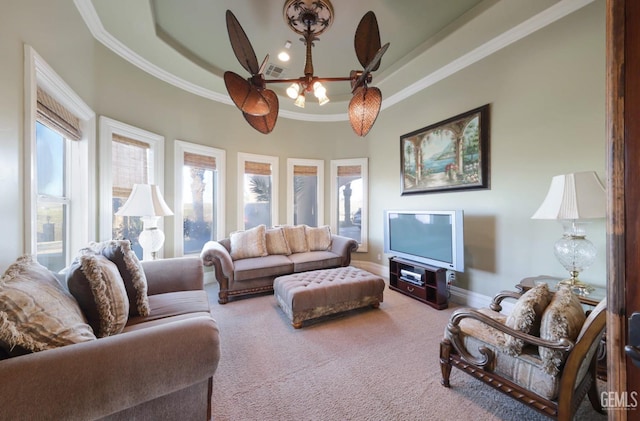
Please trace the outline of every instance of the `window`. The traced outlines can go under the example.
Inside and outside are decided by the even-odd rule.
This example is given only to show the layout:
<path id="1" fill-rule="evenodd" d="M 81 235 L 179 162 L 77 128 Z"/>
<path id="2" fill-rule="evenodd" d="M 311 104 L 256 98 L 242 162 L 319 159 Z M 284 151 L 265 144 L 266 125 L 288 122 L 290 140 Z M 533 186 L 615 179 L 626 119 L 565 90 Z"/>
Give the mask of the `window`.
<path id="1" fill-rule="evenodd" d="M 223 239 L 225 235 L 224 200 L 226 154 L 224 150 L 204 146 L 177 140 L 175 144 L 175 160 L 176 176 L 175 185 L 176 189 L 174 210 L 175 214 L 175 221 L 176 255 L 181 255 L 199 253 L 206 241 Z"/>
<path id="2" fill-rule="evenodd" d="M 126 239 L 131 241 L 132 248 L 140 260 L 151 258 L 145 255 L 138 242 L 138 238 L 143 226 L 140 217 L 114 215 L 126 201 L 130 194 L 134 184 L 156 184 L 163 192 L 162 173 L 164 158 L 164 137 L 105 117 L 100 117 L 100 138 L 101 148 L 100 187 L 101 194 L 100 225 L 100 235 L 102 240 L 115 239 Z M 158 224 L 159 228 L 163 229 L 162 217 Z"/>
<path id="3" fill-rule="evenodd" d="M 333 231 L 340 235 L 352 238 L 359 242 L 358 252 L 367 252 L 368 228 L 368 162 L 366 158 L 355 159 L 335 160 L 331 161 L 331 226 Z"/>
<path id="4" fill-rule="evenodd" d="M 25 165 L 27 177 L 25 183 L 25 253 L 35 255 L 38 261 L 49 269 L 57 272 L 70 264 L 75 251 L 85 246 L 95 234 L 95 198 L 92 194 L 93 189 L 95 153 L 95 114 L 69 87 L 30 46 L 25 45 L 25 101 L 27 105 L 25 119 Z"/>
<path id="5" fill-rule="evenodd" d="M 299 224 L 304 224 L 315 227 L 324 224 L 324 161 L 320 160 L 298 159 L 287 159 L 287 223 L 296 225 Z"/>
<path id="6" fill-rule="evenodd" d="M 238 225 L 240 230 L 248 229 L 263 224 L 269 227 L 277 224 L 278 208 L 277 204 L 278 192 L 278 157 L 238 153 L 238 160 Z"/>

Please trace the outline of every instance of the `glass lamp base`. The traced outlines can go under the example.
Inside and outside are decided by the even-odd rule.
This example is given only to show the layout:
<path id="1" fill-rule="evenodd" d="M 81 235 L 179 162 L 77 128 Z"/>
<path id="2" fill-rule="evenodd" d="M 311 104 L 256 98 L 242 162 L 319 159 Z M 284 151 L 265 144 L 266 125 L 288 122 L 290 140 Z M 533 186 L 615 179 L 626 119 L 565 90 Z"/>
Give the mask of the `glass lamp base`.
<path id="1" fill-rule="evenodd" d="M 595 290 L 595 288 L 585 283 L 578 279 L 578 272 L 572 270 L 571 277 L 558 282 L 557 286 L 559 287 L 563 285 L 569 286 L 572 290 L 574 292 L 581 295 L 587 295 Z"/>

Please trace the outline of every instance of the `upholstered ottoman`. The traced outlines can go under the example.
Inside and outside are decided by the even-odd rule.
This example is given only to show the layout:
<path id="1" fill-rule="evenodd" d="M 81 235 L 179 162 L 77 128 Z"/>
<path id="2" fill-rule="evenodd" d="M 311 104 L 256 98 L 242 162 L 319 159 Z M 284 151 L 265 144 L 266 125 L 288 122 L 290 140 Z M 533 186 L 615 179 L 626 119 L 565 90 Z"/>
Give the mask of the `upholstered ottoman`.
<path id="1" fill-rule="evenodd" d="M 274 281 L 274 294 L 279 306 L 290 319 L 292 324 L 296 328 L 301 328 L 304 321 L 353 309 L 369 306 L 377 308 L 383 300 L 384 281 L 381 277 L 351 266 L 337 268 L 303 272 L 278 277 Z"/>

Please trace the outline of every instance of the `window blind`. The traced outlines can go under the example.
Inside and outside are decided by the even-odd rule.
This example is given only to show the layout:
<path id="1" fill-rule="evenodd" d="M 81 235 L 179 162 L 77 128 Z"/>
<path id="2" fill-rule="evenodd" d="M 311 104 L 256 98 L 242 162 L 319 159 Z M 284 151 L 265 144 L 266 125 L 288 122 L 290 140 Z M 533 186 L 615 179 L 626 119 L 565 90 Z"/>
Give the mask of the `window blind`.
<path id="1" fill-rule="evenodd" d="M 128 198 L 132 190 L 134 184 L 148 184 L 149 164 L 149 152 L 150 148 L 149 144 L 133 139 L 124 136 L 113 134 L 112 139 L 112 162 L 113 180 L 112 193 L 113 197 L 124 198 Z"/>
<path id="2" fill-rule="evenodd" d="M 46 125 L 68 139 L 78 141 L 82 139 L 82 133 L 80 127 L 80 119 L 49 95 L 42 88 L 37 87 L 37 102 L 36 106 L 37 120 Z"/>
<path id="3" fill-rule="evenodd" d="M 271 175 L 271 164 L 267 163 L 247 161 L 245 161 L 245 174 L 262 175 Z"/>
<path id="4" fill-rule="evenodd" d="M 294 176 L 317 176 L 318 171 L 318 167 L 314 166 L 294 165 Z"/>
<path id="5" fill-rule="evenodd" d="M 338 177 L 342 177 L 351 176 L 349 177 L 357 176 L 361 176 L 361 171 L 362 169 L 360 165 L 352 165 L 350 166 L 339 166 L 337 170 L 337 173 Z"/>
<path id="6" fill-rule="evenodd" d="M 214 171 L 216 170 L 216 160 L 214 157 L 197 154 L 194 153 L 184 152 L 184 165 L 199 168 L 206 169 Z"/>

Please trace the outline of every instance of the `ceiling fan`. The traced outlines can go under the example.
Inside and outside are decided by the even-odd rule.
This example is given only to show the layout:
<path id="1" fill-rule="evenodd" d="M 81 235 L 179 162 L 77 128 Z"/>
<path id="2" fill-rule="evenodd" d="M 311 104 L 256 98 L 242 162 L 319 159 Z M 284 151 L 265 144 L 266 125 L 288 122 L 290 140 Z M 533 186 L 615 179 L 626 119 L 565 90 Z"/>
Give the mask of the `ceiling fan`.
<path id="1" fill-rule="evenodd" d="M 313 92 L 321 104 L 328 102 L 323 82 L 350 81 L 353 96 L 350 101 L 348 110 L 349 120 L 355 133 L 360 136 L 365 136 L 374 124 L 381 108 L 382 96 L 380 89 L 368 86 L 372 79 L 371 73 L 378 69 L 382 57 L 388 48 L 390 43 L 381 46 L 379 30 L 376 17 L 373 11 L 366 12 L 357 27 L 354 40 L 355 52 L 363 70 L 352 70 L 347 77 L 322 78 L 314 75 L 312 59 L 312 46 L 318 35 L 328 29 L 333 20 L 333 8 L 329 0 L 286 0 L 284 8 L 285 21 L 293 31 L 302 35 L 301 41 L 306 44 L 306 59 L 303 77 L 295 79 L 264 79 L 264 69 L 268 61 L 268 54 L 260 65 L 250 41 L 236 17 L 229 9 L 226 13 L 226 21 L 228 34 L 233 51 L 240 64 L 249 72 L 250 77 L 246 79 L 231 71 L 224 72 L 225 85 L 233 102 L 242 112 L 245 119 L 250 125 L 261 133 L 268 134 L 274 129 L 278 115 L 279 101 L 275 91 L 265 88 L 268 83 L 292 83 L 286 93 L 296 100 L 296 105 L 304 104 L 304 96 L 306 92 Z"/>

